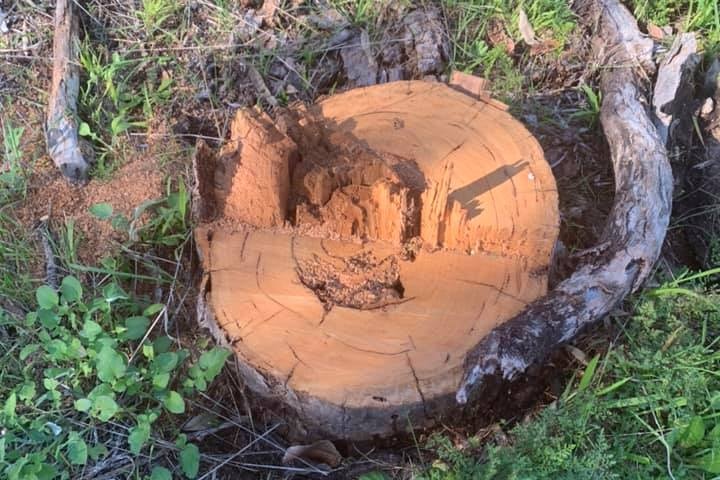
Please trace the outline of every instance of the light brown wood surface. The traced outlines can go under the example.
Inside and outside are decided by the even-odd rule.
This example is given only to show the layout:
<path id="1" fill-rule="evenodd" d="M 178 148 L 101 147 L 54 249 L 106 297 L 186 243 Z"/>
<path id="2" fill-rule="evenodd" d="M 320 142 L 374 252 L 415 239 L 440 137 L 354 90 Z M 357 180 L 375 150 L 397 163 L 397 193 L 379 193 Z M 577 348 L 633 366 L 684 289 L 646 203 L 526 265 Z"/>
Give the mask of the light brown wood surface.
<path id="1" fill-rule="evenodd" d="M 264 129 L 260 135 L 235 126 L 232 131 L 244 132 L 215 158 L 197 156 L 199 177 L 213 175 L 214 182 L 201 181 L 201 202 L 214 205 L 195 233 L 205 274 L 200 311 L 216 334 L 227 340 L 238 353 L 248 386 L 261 395 L 279 398 L 294 410 L 302 426 L 313 433 L 352 438 L 365 438 L 408 428 L 408 416 L 413 426 L 424 425 L 443 413 L 459 384 L 467 352 L 492 330 L 547 292 L 547 269 L 558 232 L 557 192 L 552 174 L 539 146 L 527 130 L 506 111 L 441 85 L 421 82 L 400 82 L 354 90 L 327 98 L 300 115 L 301 136 L 291 128 L 270 126 L 266 118 L 247 112 L 238 114 L 237 123 Z M 297 273 L 310 261 L 341 267 L 360 252 L 370 252 L 378 259 L 392 258 L 397 262 L 402 293 L 391 301 L 359 308 L 324 303 Z M 327 193 L 307 194 L 328 210 L 339 195 L 360 212 L 357 217 L 317 215 L 313 225 L 303 224 L 303 215 L 292 216 L 292 208 L 277 207 L 277 194 L 266 203 L 271 215 L 238 208 L 270 185 L 287 185 L 268 169 L 249 168 L 260 160 L 269 165 L 288 165 L 288 172 L 326 172 Z M 338 153 L 346 159 L 315 169 L 326 160 L 310 153 L 304 139 L 319 131 L 325 142 L 353 144 Z M 347 175 L 338 180 L 338 171 L 364 161 L 386 163 L 372 175 Z M 404 230 L 376 225 L 396 225 L 398 205 L 416 202 L 415 222 L 409 221 Z M 343 222 L 367 223 L 357 236 L 343 232 Z M 397 195 L 408 194 L 404 202 L 392 203 L 392 196 L 376 194 L 383 188 L 394 188 Z M 413 239 L 423 245 L 410 258 L 400 253 Z M 402 172 L 411 166 L 419 169 L 422 186 Z M 284 225 L 277 221 L 279 211 L 288 216 Z M 364 188 L 371 193 L 359 200 L 357 196 Z M 297 211 L 315 211 L 305 203 Z"/>

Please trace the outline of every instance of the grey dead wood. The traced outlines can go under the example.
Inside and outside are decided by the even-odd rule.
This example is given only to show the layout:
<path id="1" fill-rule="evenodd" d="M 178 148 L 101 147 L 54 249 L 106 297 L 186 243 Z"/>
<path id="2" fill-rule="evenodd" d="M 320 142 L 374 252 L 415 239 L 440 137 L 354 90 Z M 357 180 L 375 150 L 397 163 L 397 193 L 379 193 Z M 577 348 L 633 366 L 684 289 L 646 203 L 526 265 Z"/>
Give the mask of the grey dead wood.
<path id="1" fill-rule="evenodd" d="M 533 303 L 519 315 L 495 329 L 478 344 L 466 358 L 464 376 L 455 399 L 461 404 L 480 399 L 488 384 L 499 379 L 510 380 L 527 370 L 532 365 L 542 361 L 558 346 L 576 336 L 582 329 L 604 317 L 630 293 L 637 290 L 649 276 L 660 253 L 671 213 L 673 179 L 664 141 L 654 124 L 650 110 L 651 82 L 655 69 L 652 59 L 653 42 L 640 33 L 635 19 L 618 0 L 583 0 L 575 4 L 579 15 L 593 31 L 593 53 L 602 66 L 600 84 L 603 97 L 600 118 L 610 149 L 616 186 L 614 203 L 602 236 L 597 246 L 587 251 L 577 270 L 545 297 Z"/>
<path id="2" fill-rule="evenodd" d="M 77 105 L 79 92 L 80 70 L 78 62 L 79 28 L 78 18 L 74 13 L 73 0 L 57 0 L 54 23 L 55 30 L 54 37 L 53 70 L 46 125 L 46 137 L 48 153 L 67 180 L 74 184 L 83 184 L 87 179 L 89 165 L 81 150 L 78 129 Z"/>

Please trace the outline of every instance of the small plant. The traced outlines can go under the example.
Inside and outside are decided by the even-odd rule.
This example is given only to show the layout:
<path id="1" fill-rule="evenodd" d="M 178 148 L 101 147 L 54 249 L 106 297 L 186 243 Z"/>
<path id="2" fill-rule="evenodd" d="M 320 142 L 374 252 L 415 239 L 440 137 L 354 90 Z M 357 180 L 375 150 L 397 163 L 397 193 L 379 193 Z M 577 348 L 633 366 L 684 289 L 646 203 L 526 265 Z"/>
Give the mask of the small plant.
<path id="1" fill-rule="evenodd" d="M 142 22 L 147 36 L 151 38 L 156 32 L 160 31 L 164 23 L 174 15 L 180 8 L 179 4 L 174 0 L 142 0 L 142 8 L 137 12 L 138 16 Z"/>
<path id="2" fill-rule="evenodd" d="M 595 90 L 586 84 L 580 85 L 580 89 L 584 94 L 586 102 L 586 106 L 582 109 L 572 114 L 571 117 L 579 119 L 587 123 L 593 129 L 598 123 L 602 102 L 602 97 L 601 92 Z"/>
<path id="3" fill-rule="evenodd" d="M 2 205 L 14 197 L 25 195 L 26 180 L 21 163 L 22 153 L 20 149 L 20 140 L 23 133 L 23 129 L 13 127 L 9 121 L 3 121 L 2 126 L 3 142 L 4 146 L 2 162 L 0 162 L 0 205 Z"/>
<path id="4" fill-rule="evenodd" d="M 176 247 L 187 237 L 187 218 L 189 202 L 189 196 L 184 184 L 180 180 L 177 192 L 172 192 L 170 182 L 167 186 L 167 195 L 163 198 L 145 201 L 135 208 L 130 218 L 115 212 L 109 203 L 100 203 L 90 206 L 90 213 L 99 219 L 109 221 L 116 230 L 126 233 L 130 243 L 140 243 Z"/>
<path id="5" fill-rule="evenodd" d="M 204 391 L 221 370 L 230 353 L 226 349 L 214 348 L 202 354 L 196 362 L 189 362 L 189 352 L 176 348 L 168 337 L 150 335 L 167 308 L 161 304 L 144 304 L 130 297 L 118 283 L 112 282 L 103 285 L 98 296 L 88 298 L 78 280 L 72 276 L 64 278 L 58 290 L 43 285 L 36 290 L 37 309 L 29 313 L 22 323 L 16 323 L 0 309 L 0 323 L 14 330 L 24 344 L 12 355 L 17 357 L 17 377 L 5 378 L 0 390 L 1 405 L 0 420 L 4 428 L 0 443 L 0 471 L 10 480 L 30 478 L 73 478 L 88 465 L 113 454 L 112 449 L 128 450 L 134 457 L 152 448 L 163 435 L 177 436 L 176 450 L 185 478 L 193 478 L 197 475 L 200 457 L 198 448 L 170 427 L 164 427 L 157 421 L 164 416 L 186 412 L 186 399 L 197 391 Z M 136 474 L 149 469 L 139 462 Z"/>
<path id="6" fill-rule="evenodd" d="M 132 129 L 145 128 L 156 107 L 169 99 L 171 95 L 171 79 L 164 77 L 160 80 L 157 72 L 168 60 L 164 57 L 145 57 L 137 59 L 126 58 L 117 52 L 109 53 L 106 49 L 85 43 L 80 50 L 80 60 L 86 79 L 81 88 L 79 100 L 81 115 L 86 121 L 80 124 L 78 133 L 94 143 L 99 153 L 95 170 L 96 175 L 107 176 L 117 162 L 121 148 L 120 138 Z"/>

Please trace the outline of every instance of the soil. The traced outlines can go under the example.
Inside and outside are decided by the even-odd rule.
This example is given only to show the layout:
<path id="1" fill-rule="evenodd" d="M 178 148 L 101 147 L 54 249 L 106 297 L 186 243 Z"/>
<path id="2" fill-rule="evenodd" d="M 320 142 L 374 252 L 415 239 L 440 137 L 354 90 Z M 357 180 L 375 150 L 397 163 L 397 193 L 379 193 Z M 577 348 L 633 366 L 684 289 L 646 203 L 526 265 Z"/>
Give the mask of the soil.
<path id="1" fill-rule="evenodd" d="M 128 219 L 132 219 L 136 208 L 146 201 L 160 198 L 165 195 L 164 182 L 172 168 L 162 164 L 162 156 L 155 153 L 159 145 L 146 146 L 147 153 L 135 152 L 111 175 L 110 180 L 92 179 L 87 185 L 79 187 L 71 185 L 57 173 L 56 169 L 47 158 L 40 161 L 30 180 L 27 199 L 17 211 L 18 219 L 28 227 L 47 216 L 53 232 L 64 232 L 66 222 L 73 221 L 78 242 L 77 258 L 79 262 L 88 265 L 95 265 L 103 258 L 117 253 L 120 244 L 128 240 L 127 232 L 113 227 L 109 219 L 103 220 L 90 213 L 90 208 L 99 203 L 108 203 L 113 207 L 113 215 L 121 214 Z M 139 218 L 139 227 L 147 218 L 147 214 Z"/>

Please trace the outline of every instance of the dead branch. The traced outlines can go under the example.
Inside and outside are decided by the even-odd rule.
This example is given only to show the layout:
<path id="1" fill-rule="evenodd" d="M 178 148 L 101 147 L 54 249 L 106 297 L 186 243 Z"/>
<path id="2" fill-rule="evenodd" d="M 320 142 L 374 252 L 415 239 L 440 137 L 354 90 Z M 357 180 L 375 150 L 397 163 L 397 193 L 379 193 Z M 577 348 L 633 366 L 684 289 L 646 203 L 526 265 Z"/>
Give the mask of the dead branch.
<path id="1" fill-rule="evenodd" d="M 87 179 L 88 164 L 81 151 L 78 134 L 77 105 L 79 89 L 78 42 L 78 19 L 73 13 L 73 0 L 58 0 L 56 5 L 55 20 L 53 73 L 47 117 L 46 131 L 48 152 L 54 163 L 71 183 L 84 183 Z"/>
<path id="2" fill-rule="evenodd" d="M 593 51 L 603 67 L 601 78 L 603 97 L 601 120 L 610 148 L 615 174 L 616 191 L 614 204 L 600 242 L 575 273 L 544 298 L 535 302 L 515 318 L 496 328 L 473 349 L 466 359 L 464 376 L 456 396 L 458 402 L 463 403 L 479 395 L 493 378 L 511 379 L 543 359 L 560 344 L 573 338 L 581 329 L 603 317 L 622 301 L 625 296 L 639 288 L 651 272 L 660 252 L 670 217 L 673 185 L 672 175 L 664 144 L 648 112 L 650 94 L 648 81 L 655 71 L 652 61 L 652 41 L 642 36 L 632 15 L 618 0 L 581 0 L 575 3 L 581 17 L 594 26 Z"/>

